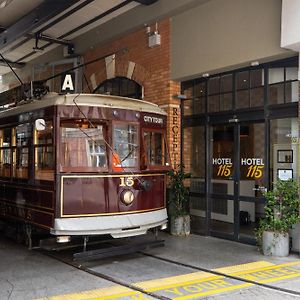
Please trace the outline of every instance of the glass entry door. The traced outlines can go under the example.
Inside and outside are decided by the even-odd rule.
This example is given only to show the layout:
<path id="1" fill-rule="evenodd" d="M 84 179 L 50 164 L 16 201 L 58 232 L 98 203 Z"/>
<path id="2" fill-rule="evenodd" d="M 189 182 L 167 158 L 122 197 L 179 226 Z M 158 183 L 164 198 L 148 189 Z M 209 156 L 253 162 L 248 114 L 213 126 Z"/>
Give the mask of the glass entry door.
<path id="1" fill-rule="evenodd" d="M 254 230 L 260 217 L 263 217 L 263 201 L 262 193 L 265 187 L 266 178 L 265 173 L 265 128 L 264 123 L 236 123 L 234 124 L 216 125 L 211 127 L 210 132 L 210 161 L 208 214 L 210 229 L 212 235 L 224 237 L 235 240 L 243 240 L 249 242 L 254 242 Z"/>
<path id="2" fill-rule="evenodd" d="M 235 199 L 236 197 L 235 184 L 236 170 L 236 151 L 235 134 L 236 128 L 232 125 L 219 125 L 211 127 L 210 133 L 210 150 L 211 154 L 210 163 L 211 168 L 209 178 L 208 214 L 210 229 L 212 235 L 234 239 L 235 227 L 235 212 L 237 208 Z"/>

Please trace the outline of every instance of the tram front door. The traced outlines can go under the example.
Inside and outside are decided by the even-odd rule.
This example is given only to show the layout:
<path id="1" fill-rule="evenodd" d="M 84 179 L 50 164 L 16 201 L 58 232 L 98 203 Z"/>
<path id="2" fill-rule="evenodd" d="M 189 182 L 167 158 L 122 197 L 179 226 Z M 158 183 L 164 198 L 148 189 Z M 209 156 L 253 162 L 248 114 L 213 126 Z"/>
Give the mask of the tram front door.
<path id="1" fill-rule="evenodd" d="M 211 235 L 229 239 L 251 243 L 255 243 L 254 234 L 254 230 L 260 218 L 264 213 L 264 201 L 262 194 L 265 187 L 266 178 L 265 173 L 265 124 L 257 122 L 227 124 L 211 126 L 209 131 L 210 137 L 210 154 L 209 163 L 210 167 L 208 179 L 208 195 L 209 199 L 208 214 L 208 222 Z"/>

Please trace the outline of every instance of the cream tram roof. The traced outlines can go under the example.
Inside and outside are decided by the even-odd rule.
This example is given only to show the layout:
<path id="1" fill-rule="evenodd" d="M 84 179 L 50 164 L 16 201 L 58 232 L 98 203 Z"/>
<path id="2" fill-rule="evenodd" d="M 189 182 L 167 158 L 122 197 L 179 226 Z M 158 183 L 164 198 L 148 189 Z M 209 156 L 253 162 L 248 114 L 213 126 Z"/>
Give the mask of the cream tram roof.
<path id="1" fill-rule="evenodd" d="M 0 112 L 0 117 L 4 117 L 17 114 L 28 112 L 47 107 L 52 106 L 60 105 L 75 106 L 74 99 L 78 106 L 93 106 L 113 108 L 134 110 L 136 111 L 154 113 L 162 115 L 167 115 L 165 111 L 161 109 L 158 105 L 145 101 L 137 99 L 116 96 L 97 94 L 72 94 L 60 95 L 56 93 L 50 93 L 44 96 L 43 96 L 41 100 L 35 100 L 23 101 L 15 107 L 8 108 Z"/>

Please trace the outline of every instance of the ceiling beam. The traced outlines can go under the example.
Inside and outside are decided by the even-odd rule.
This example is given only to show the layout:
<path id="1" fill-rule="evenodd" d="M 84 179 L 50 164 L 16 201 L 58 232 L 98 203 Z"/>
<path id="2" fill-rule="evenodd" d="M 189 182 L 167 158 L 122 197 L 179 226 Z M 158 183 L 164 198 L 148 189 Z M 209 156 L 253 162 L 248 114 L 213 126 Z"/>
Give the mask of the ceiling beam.
<path id="1" fill-rule="evenodd" d="M 62 14 L 57 18 L 54 19 L 56 20 L 50 20 L 52 21 L 46 23 L 46 25 L 39 28 L 38 32 L 42 33 L 53 26 L 71 15 L 83 8 L 95 0 L 86 0 L 82 3 Z M 18 48 L 31 39 L 30 34 L 28 35 L 26 39 L 23 40 L 18 43 L 14 44 L 8 48 L 6 47 L 4 52 L 2 52 L 2 54 L 6 54 Z"/>
<path id="2" fill-rule="evenodd" d="M 25 63 L 21 63 L 13 62 L 9 60 L 6 60 L 6 61 L 2 59 L 0 59 L 0 66 L 10 67 L 8 65 L 8 64 L 13 68 L 21 68 L 25 66 Z"/>
<path id="3" fill-rule="evenodd" d="M 58 39 L 64 39 L 68 37 L 70 35 L 88 26 L 110 14 L 114 13 L 114 12 L 132 2 L 134 1 L 132 0 L 125 0 L 125 1 L 107 10 L 90 20 L 65 33 L 57 38 Z M 26 59 L 27 59 L 36 53 L 33 51 L 20 58 L 19 58 L 17 62 L 21 62 Z M 40 50 L 43 50 L 52 45 L 50 42 L 40 47 Z"/>
<path id="4" fill-rule="evenodd" d="M 78 2 L 80 0 L 61 0 L 57 1 L 49 0 L 45 0 L 43 3 L 33 10 L 28 14 L 16 22 L 11 26 L 7 28 L 4 32 L 0 33 L 0 50 L 7 46 L 21 37 L 31 32 L 32 32 L 40 26 L 51 19 L 55 17 L 62 12 Z"/>
<path id="5" fill-rule="evenodd" d="M 56 38 L 42 34 L 27 34 L 26 36 L 31 39 L 35 39 L 43 41 L 49 42 L 66 46 L 71 45 L 73 44 L 71 42 L 67 40 L 61 39 Z"/>
<path id="6" fill-rule="evenodd" d="M 159 0 L 136 0 L 134 1 L 144 5 L 151 5 L 158 1 Z"/>

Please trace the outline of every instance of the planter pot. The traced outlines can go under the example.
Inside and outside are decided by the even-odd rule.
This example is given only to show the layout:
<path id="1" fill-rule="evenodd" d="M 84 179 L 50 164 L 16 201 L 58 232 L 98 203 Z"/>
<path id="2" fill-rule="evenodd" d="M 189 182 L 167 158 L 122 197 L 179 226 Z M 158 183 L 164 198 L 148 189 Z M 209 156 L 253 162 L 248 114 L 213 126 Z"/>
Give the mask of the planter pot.
<path id="1" fill-rule="evenodd" d="M 265 255 L 282 256 L 280 257 L 288 256 L 289 254 L 289 234 L 287 233 L 283 233 L 268 231 L 264 231 L 263 233 L 262 246 L 263 254 Z"/>
<path id="2" fill-rule="evenodd" d="M 186 216 L 171 217 L 170 220 L 170 232 L 172 235 L 181 236 L 186 236 L 190 234 L 190 216 L 188 215 L 184 215 Z"/>

